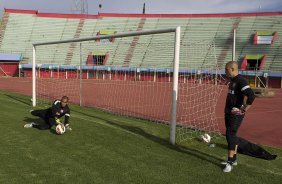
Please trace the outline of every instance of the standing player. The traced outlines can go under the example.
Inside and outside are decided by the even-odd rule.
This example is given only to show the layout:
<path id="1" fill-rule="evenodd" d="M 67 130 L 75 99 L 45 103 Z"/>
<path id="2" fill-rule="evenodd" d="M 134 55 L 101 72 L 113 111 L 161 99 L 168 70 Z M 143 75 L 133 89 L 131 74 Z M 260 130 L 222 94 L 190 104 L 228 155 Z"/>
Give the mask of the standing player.
<path id="1" fill-rule="evenodd" d="M 255 98 L 254 92 L 250 87 L 245 79 L 240 75 L 239 75 L 237 62 L 231 61 L 226 64 L 225 71 L 227 76 L 230 80 L 227 97 L 226 99 L 225 112 L 226 139 L 228 144 L 228 158 L 227 162 L 221 162 L 226 165 L 223 171 L 226 172 L 230 172 L 232 169 L 232 165 L 237 165 L 236 155 L 238 146 L 238 141 L 237 132 L 243 120 L 245 114 L 251 106 Z M 245 99 L 243 98 L 248 97 Z"/>
<path id="2" fill-rule="evenodd" d="M 59 118 L 65 116 L 64 123 L 63 123 L 68 130 L 72 130 L 71 129 L 69 125 L 70 110 L 68 106 L 69 98 L 66 96 L 64 96 L 60 99 L 62 100 L 55 100 L 51 108 L 40 110 L 32 110 L 31 113 L 32 115 L 37 116 L 43 119 L 46 122 L 43 124 L 37 124 L 33 122 L 24 125 L 24 128 L 36 128 L 42 130 L 51 129 L 52 126 L 57 124 L 61 123 Z"/>

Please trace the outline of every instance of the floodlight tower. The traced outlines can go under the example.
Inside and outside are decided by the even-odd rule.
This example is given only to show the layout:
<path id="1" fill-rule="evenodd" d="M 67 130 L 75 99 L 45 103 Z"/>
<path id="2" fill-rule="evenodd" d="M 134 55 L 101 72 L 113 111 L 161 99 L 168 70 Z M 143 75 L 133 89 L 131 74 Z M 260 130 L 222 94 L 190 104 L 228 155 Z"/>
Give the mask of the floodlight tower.
<path id="1" fill-rule="evenodd" d="M 74 13 L 84 14 L 88 14 L 88 1 L 86 0 L 73 0 L 71 11 Z"/>

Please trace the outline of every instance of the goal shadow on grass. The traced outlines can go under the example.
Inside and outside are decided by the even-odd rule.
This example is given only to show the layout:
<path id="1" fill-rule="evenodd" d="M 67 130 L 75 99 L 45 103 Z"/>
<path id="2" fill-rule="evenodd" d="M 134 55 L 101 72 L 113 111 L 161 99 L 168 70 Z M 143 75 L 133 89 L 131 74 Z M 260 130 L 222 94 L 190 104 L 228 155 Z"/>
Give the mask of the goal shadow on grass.
<path id="1" fill-rule="evenodd" d="M 191 156 L 193 156 L 222 168 L 222 166 L 220 163 L 221 159 L 219 158 L 206 153 L 195 149 L 189 148 L 179 145 L 171 145 L 168 140 L 159 137 L 151 134 L 145 131 L 141 128 L 135 126 L 123 125 L 115 122 L 121 122 L 117 120 L 114 121 L 110 119 L 106 118 L 99 117 L 92 114 L 87 114 L 87 113 L 74 110 L 71 111 L 73 111 L 84 116 L 101 120 L 110 125 L 116 127 L 120 128 L 138 135 L 155 142 L 175 151 L 187 154 Z"/>
<path id="2" fill-rule="evenodd" d="M 10 95 L 6 94 L 4 95 L 11 99 L 21 103 L 22 104 L 29 106 L 31 106 L 31 104 L 26 98 L 22 98 L 17 96 L 17 97 L 13 95 Z"/>

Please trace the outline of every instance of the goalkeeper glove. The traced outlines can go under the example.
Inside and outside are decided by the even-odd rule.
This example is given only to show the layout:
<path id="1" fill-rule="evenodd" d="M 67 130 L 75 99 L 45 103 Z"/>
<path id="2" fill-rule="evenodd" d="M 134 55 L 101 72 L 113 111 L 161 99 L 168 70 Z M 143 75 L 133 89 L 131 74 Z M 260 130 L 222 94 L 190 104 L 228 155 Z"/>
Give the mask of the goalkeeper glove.
<path id="1" fill-rule="evenodd" d="M 58 124 L 62 123 L 61 122 L 59 118 L 55 118 L 56 123 Z"/>

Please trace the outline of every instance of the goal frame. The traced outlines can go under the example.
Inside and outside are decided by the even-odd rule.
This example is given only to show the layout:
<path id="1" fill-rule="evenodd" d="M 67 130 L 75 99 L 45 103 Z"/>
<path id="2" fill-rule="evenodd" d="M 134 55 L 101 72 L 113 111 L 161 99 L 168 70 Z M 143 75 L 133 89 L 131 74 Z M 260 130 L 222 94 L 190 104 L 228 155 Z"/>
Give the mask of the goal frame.
<path id="1" fill-rule="evenodd" d="M 172 104 L 171 106 L 170 129 L 170 143 L 174 145 L 175 145 L 176 133 L 176 124 L 177 108 L 178 86 L 179 65 L 180 49 L 180 42 L 181 28 L 182 27 L 178 26 L 174 28 L 159 29 L 142 31 L 140 31 L 128 32 L 116 34 L 108 35 L 104 35 L 92 37 L 82 38 L 76 39 L 72 39 L 56 41 L 47 42 L 33 43 L 32 45 L 33 49 L 32 68 L 32 106 L 35 107 L 36 105 L 36 47 L 44 45 L 60 44 L 67 43 L 71 43 L 89 41 L 93 41 L 101 39 L 109 39 L 114 38 L 129 37 L 145 35 L 149 35 L 167 33 L 175 33 L 174 46 L 174 53 L 173 76 L 173 83 L 171 100 Z M 81 80 L 81 76 L 80 74 L 80 78 Z M 81 89 L 80 92 L 81 94 Z M 81 103 L 81 98 L 80 101 Z"/>

